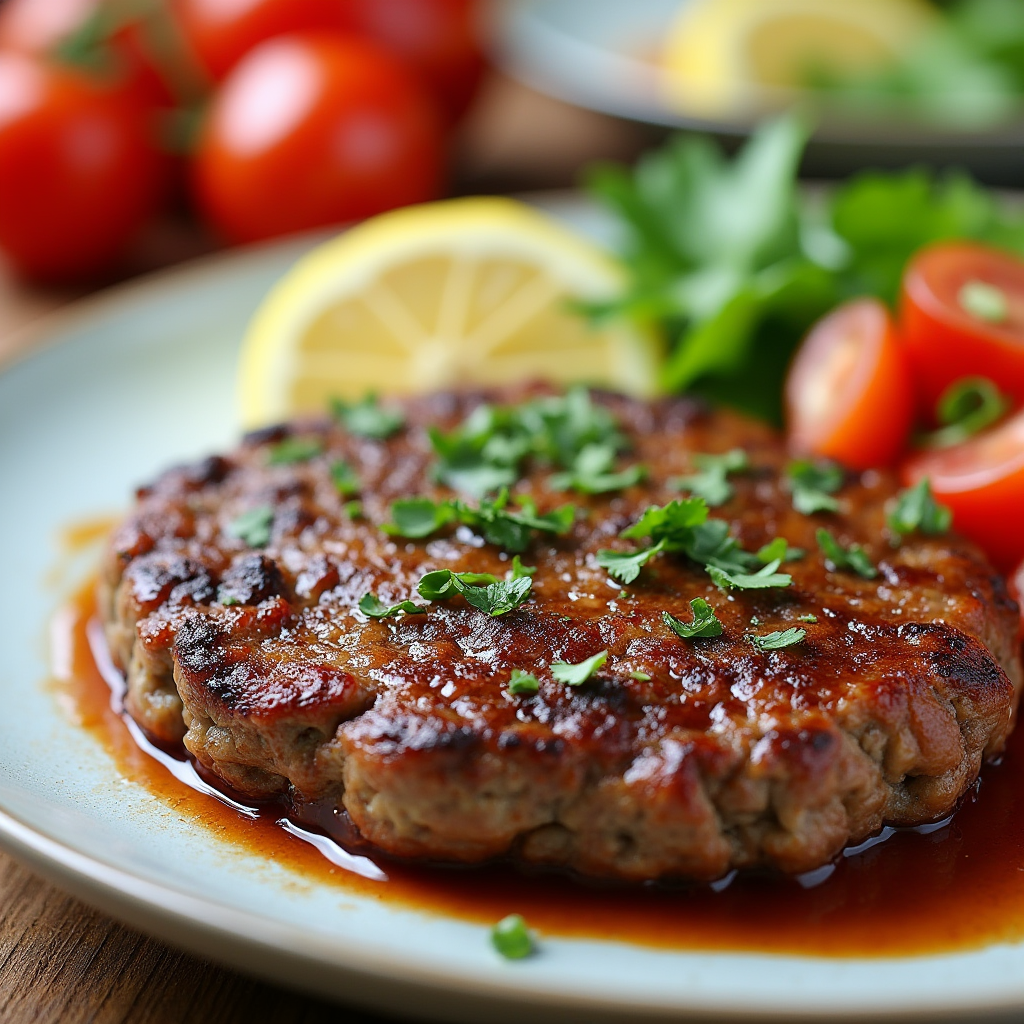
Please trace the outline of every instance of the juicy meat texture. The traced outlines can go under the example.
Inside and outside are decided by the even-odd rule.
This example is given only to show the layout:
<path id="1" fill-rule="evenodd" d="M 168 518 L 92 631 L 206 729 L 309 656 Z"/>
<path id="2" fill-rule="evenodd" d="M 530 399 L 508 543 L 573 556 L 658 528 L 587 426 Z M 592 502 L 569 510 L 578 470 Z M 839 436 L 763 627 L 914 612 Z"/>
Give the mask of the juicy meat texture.
<path id="1" fill-rule="evenodd" d="M 537 568 L 529 601 L 496 619 L 458 599 L 430 605 L 428 614 L 372 621 L 356 609 L 371 590 L 388 603 L 413 598 L 419 577 L 436 568 L 506 575 L 510 557 L 463 526 L 417 542 L 380 531 L 395 498 L 452 493 L 433 482 L 429 425 L 456 426 L 483 398 L 446 394 L 406 401 L 407 426 L 387 442 L 355 437 L 326 421 L 293 424 L 251 435 L 231 454 L 170 471 L 139 492 L 136 506 L 112 540 L 100 588 L 111 652 L 129 677 L 128 711 L 160 742 L 183 743 L 205 768 L 248 797 L 335 806 L 373 847 L 397 857 L 473 863 L 500 856 L 618 879 L 718 878 L 733 868 L 768 866 L 795 873 L 814 869 L 885 825 L 915 825 L 947 816 L 976 778 L 984 759 L 999 754 L 1012 727 L 1021 680 L 1016 607 L 985 557 L 963 538 L 910 536 L 894 548 L 885 527 L 885 507 L 897 486 L 884 472 L 848 477 L 838 514 L 798 514 L 783 480 L 785 447 L 770 429 L 684 398 L 647 403 L 600 394 L 650 475 L 626 490 L 592 497 L 551 493 L 549 468 L 533 467 L 513 491 L 532 495 L 543 513 L 571 499 L 586 512 L 565 537 L 541 535 L 521 557 Z M 631 547 L 617 536 L 648 507 L 678 497 L 670 478 L 693 471 L 692 454 L 722 452 L 745 448 L 752 470 L 733 477 L 735 496 L 711 514 L 726 519 L 747 551 L 781 536 L 808 555 L 785 566 L 795 581 L 789 589 L 719 591 L 701 567 L 677 555 L 652 560 L 624 592 L 594 560 L 599 548 Z M 814 535 L 824 525 L 844 544 L 861 543 L 878 567 L 877 579 L 827 570 Z M 695 596 L 711 602 L 725 630 L 717 639 L 680 640 L 662 620 L 664 610 L 687 622 Z M 257 550 L 232 535 L 228 526 L 242 513 L 264 505 L 274 509 L 270 542 Z M 288 436 L 319 438 L 325 453 L 299 465 L 268 465 L 269 446 Z M 328 469 L 344 458 L 362 481 L 363 518 L 350 519 Z M 580 688 L 553 679 L 552 662 L 577 663 L 605 649 L 607 664 Z M 762 654 L 745 637 L 794 626 L 808 630 L 801 644 Z M 536 674 L 539 693 L 514 697 L 508 682 L 515 667 Z M 517 391 L 487 398 L 507 402 L 524 396 Z"/>

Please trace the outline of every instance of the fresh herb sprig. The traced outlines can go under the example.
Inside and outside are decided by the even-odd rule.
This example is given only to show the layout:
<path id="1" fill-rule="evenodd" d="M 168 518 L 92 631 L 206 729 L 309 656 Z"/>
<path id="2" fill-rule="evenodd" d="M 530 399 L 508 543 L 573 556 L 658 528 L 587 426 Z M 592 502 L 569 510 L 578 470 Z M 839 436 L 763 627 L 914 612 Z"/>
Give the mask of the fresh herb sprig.
<path id="1" fill-rule="evenodd" d="M 878 570 L 864 549 L 860 545 L 854 544 L 844 548 L 827 529 L 819 528 L 816 533 L 816 539 L 820 549 L 825 558 L 827 567 L 832 571 L 851 571 L 866 579 L 875 579 L 878 575 Z"/>
<path id="2" fill-rule="evenodd" d="M 734 497 L 735 489 L 728 479 L 729 475 L 744 472 L 749 468 L 749 462 L 746 452 L 741 449 L 734 449 L 720 455 L 698 453 L 691 457 L 697 473 L 676 478 L 670 481 L 670 485 L 680 490 L 687 491 L 694 496 L 702 498 L 709 507 L 719 507 Z"/>
<path id="3" fill-rule="evenodd" d="M 926 535 L 941 535 L 948 531 L 952 522 L 952 513 L 950 509 L 936 501 L 932 492 L 928 478 L 922 478 L 916 485 L 899 493 L 887 518 L 887 525 L 898 541 L 900 537 L 917 532 Z"/>
<path id="4" fill-rule="evenodd" d="M 693 616 L 692 622 L 686 623 L 676 618 L 666 611 L 662 613 L 663 620 L 676 635 L 684 639 L 709 638 L 720 636 L 723 632 L 723 626 L 710 605 L 704 600 L 700 598 L 691 600 L 690 605 Z"/>
<path id="5" fill-rule="evenodd" d="M 250 547 L 255 548 L 265 547 L 270 542 L 275 514 L 272 507 L 264 505 L 255 507 L 244 512 L 231 521 L 227 528 L 227 532 Z"/>
<path id="6" fill-rule="evenodd" d="M 579 663 L 555 662 L 551 664 L 550 669 L 552 676 L 558 681 L 572 687 L 581 686 L 594 676 L 597 671 L 606 664 L 609 654 L 608 650 L 604 650 Z"/>
<path id="7" fill-rule="evenodd" d="M 309 461 L 321 454 L 324 450 L 324 445 L 321 439 L 307 437 L 289 437 L 272 446 L 268 451 L 267 458 L 267 464 L 271 466 L 293 465 Z"/>
<path id="8" fill-rule="evenodd" d="M 407 600 L 388 606 L 372 593 L 367 593 L 359 600 L 358 609 L 372 619 L 382 619 L 397 616 L 401 614 L 408 614 L 413 615 L 426 614 L 427 609 Z"/>
<path id="9" fill-rule="evenodd" d="M 785 630 L 773 632 L 762 636 L 751 634 L 746 637 L 756 650 L 765 653 L 774 650 L 778 650 L 801 643 L 806 637 L 807 631 L 801 627 L 791 627 Z"/>
<path id="10" fill-rule="evenodd" d="M 493 617 L 505 615 L 524 603 L 531 594 L 532 578 L 527 575 L 508 580 L 500 580 L 488 573 L 456 573 L 449 570 L 438 570 L 423 575 L 417 586 L 418 593 L 429 601 L 445 601 L 460 595 L 472 606 Z"/>
<path id="11" fill-rule="evenodd" d="M 802 514 L 811 515 L 820 512 L 828 512 L 833 513 L 839 511 L 839 502 L 834 496 L 841 488 L 844 482 L 844 473 L 841 467 L 833 463 L 825 462 L 816 463 L 809 460 L 799 460 L 790 464 L 786 470 L 786 484 L 791 492 L 794 509 Z"/>
<path id="12" fill-rule="evenodd" d="M 384 440 L 395 434 L 404 426 L 405 416 L 399 409 L 382 406 L 375 395 L 370 394 L 357 402 L 347 402 L 337 398 L 331 399 L 330 406 L 332 415 L 350 434 L 377 440 Z"/>

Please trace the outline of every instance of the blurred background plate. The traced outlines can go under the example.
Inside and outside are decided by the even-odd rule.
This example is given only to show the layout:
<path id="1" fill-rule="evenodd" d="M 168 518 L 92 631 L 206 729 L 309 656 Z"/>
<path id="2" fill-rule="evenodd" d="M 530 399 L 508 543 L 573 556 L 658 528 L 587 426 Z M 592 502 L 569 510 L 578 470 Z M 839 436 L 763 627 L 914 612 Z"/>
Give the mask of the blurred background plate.
<path id="1" fill-rule="evenodd" d="M 674 20 L 687 0 L 505 0 L 495 6 L 492 34 L 495 57 L 504 70 L 533 88 L 582 107 L 655 126 L 707 132 L 734 146 L 750 133 L 760 114 L 778 104 L 779 97 L 766 91 L 762 104 L 749 114 L 716 118 L 671 108 L 664 100 L 665 86 L 657 58 Z M 823 115 L 805 159 L 804 172 L 813 175 L 836 176 L 867 167 L 897 167 L 912 163 L 962 166 L 991 184 L 1018 185 L 1024 180 L 1024 119 L 1018 114 L 982 131 L 963 124 L 955 130 L 897 118 L 884 120 Z"/>

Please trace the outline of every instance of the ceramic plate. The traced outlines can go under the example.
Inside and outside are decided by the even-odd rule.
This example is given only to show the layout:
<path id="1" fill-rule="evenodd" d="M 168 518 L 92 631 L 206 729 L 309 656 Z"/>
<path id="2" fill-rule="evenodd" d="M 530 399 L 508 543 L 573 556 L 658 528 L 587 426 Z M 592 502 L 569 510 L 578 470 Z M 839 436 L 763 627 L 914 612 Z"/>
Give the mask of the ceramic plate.
<path id="1" fill-rule="evenodd" d="M 238 436 L 233 397 L 234 359 L 247 319 L 272 281 L 309 245 L 308 241 L 228 255 L 132 284 L 58 315 L 40 330 L 36 353 L 0 374 L 0 625 L 4 654 L 0 667 L 0 844 L 69 890 L 139 928 L 243 969 L 316 992 L 423 1019 L 502 1022 L 804 1018 L 939 1016 L 1024 1008 L 1024 946 L 999 946 L 968 954 L 891 960 L 817 960 L 791 956 L 674 953 L 610 942 L 545 939 L 542 954 L 521 963 L 502 962 L 491 949 L 483 926 L 393 906 L 299 877 L 196 826 L 119 770 L 96 738 L 71 724 L 47 684 L 47 628 L 74 567 L 64 566 L 61 587 L 54 584 L 55 537 L 69 522 L 126 507 L 133 486 L 169 463 L 231 445 Z M 585 207 L 560 205 L 558 211 L 591 231 L 599 227 Z"/>
<path id="2" fill-rule="evenodd" d="M 492 28 L 495 52 L 503 67 L 530 86 L 577 105 L 650 124 L 709 132 L 723 136 L 745 136 L 752 126 L 748 119 L 714 120 L 670 108 L 663 102 L 659 70 L 653 59 L 678 9 L 686 0 L 505 0 L 496 4 Z M 819 126 L 808 152 L 809 165 L 815 174 L 844 174 L 867 165 L 900 166 L 916 161 L 950 163 L 968 168 L 996 183 L 1017 184 L 1024 169 L 1021 147 L 1024 136 L 1024 122 L 1019 120 L 982 132 L 954 132 L 912 123 L 842 122 L 826 118 Z"/>

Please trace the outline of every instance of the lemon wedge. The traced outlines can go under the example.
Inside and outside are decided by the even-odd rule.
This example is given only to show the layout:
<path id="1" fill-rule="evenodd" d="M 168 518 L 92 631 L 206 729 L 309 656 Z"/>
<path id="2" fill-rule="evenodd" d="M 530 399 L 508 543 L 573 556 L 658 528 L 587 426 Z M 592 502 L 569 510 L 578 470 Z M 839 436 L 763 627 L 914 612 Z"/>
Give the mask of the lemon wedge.
<path id="1" fill-rule="evenodd" d="M 802 85 L 808 72 L 816 67 L 844 73 L 867 71 L 891 63 L 935 24 L 939 15 L 925 0 L 857 0 L 851 4 L 833 0 L 692 0 L 681 7 L 670 30 L 662 54 L 664 98 L 673 109 L 699 116 L 724 117 L 751 115 L 780 102 Z"/>
<path id="2" fill-rule="evenodd" d="M 240 402 L 243 421 L 250 428 L 325 408 L 330 398 L 359 399 L 368 393 L 397 394 L 538 379 L 560 384 L 580 382 L 610 387 L 643 397 L 656 391 L 658 352 L 654 339 L 621 322 L 595 326 L 571 307 L 570 300 L 600 300 L 614 295 L 622 285 L 622 270 L 606 253 L 528 205 L 506 198 L 468 198 L 402 208 L 364 222 L 306 255 L 272 290 L 255 315 L 243 343 L 240 361 Z"/>

